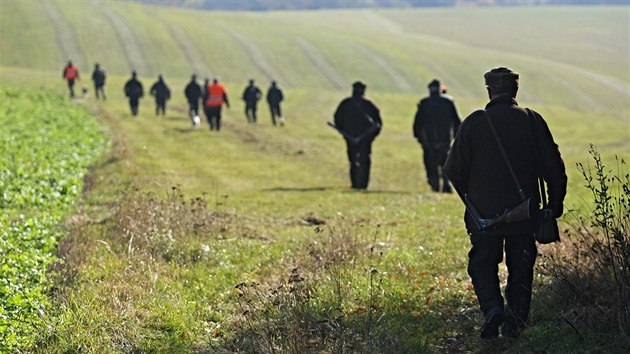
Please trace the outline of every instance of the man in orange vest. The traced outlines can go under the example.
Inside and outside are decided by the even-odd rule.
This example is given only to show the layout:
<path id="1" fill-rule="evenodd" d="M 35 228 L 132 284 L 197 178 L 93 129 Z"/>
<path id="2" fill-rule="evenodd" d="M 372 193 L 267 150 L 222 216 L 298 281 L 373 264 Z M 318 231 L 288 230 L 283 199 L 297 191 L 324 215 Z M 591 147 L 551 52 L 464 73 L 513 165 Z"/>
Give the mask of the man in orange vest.
<path id="1" fill-rule="evenodd" d="M 224 103 L 229 108 L 230 106 L 226 89 L 222 84 L 218 83 L 218 78 L 214 78 L 212 84 L 206 85 L 203 102 L 204 102 L 204 110 L 211 130 L 220 130 L 221 124 L 221 109 Z"/>
<path id="2" fill-rule="evenodd" d="M 72 61 L 68 61 L 68 65 L 64 68 L 62 78 L 66 79 L 68 83 L 68 85 L 70 92 L 70 97 L 73 98 L 75 97 L 74 90 L 74 83 L 76 79 L 79 79 L 79 72 L 77 68 L 72 63 Z"/>

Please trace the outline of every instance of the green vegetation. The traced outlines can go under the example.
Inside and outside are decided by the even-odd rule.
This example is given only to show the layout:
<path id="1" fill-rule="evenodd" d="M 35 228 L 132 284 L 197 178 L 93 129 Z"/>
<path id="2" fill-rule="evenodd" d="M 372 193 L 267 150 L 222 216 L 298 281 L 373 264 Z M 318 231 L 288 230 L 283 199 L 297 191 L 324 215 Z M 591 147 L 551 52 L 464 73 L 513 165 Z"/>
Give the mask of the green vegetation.
<path id="1" fill-rule="evenodd" d="M 486 103 L 481 73 L 495 65 L 507 65 L 523 73 L 519 102 L 544 114 L 567 164 L 570 181 L 567 209 L 589 213 L 581 201 L 589 195 L 574 164 L 585 160 L 589 142 L 597 145 L 604 159 L 629 152 L 627 42 L 622 13 L 628 8 L 458 9 L 243 13 L 199 12 L 116 2 L 23 2 L 3 2 L 0 77 L 4 85 L 43 88 L 66 96 L 60 70 L 69 58 L 79 63 L 85 85 L 93 63 L 99 61 L 108 71 L 108 102 L 76 99 L 105 126 L 113 147 L 87 177 L 81 208 L 66 220 L 58 254 L 63 259 L 50 300 L 55 306 L 39 323 L 32 350 L 44 352 L 342 352 L 435 352 L 486 351 L 497 345 L 507 349 L 510 343 L 482 343 L 477 340 L 479 313 L 465 268 L 468 243 L 461 218 L 464 209 L 456 196 L 432 194 L 424 181 L 420 149 L 411 136 L 411 118 L 428 82 L 436 76 L 447 85 L 463 116 Z M 368 83 L 368 95 L 379 105 L 384 118 L 384 130 L 374 144 L 371 189 L 364 193 L 349 191 L 344 143 L 325 123 L 356 78 Z M 621 346 L 619 339 L 595 335 L 578 344 L 574 335 L 561 342 L 554 339 L 571 331 L 568 324 L 553 322 L 560 306 L 545 307 L 548 277 L 539 278 L 530 327 L 521 343 L 525 351 L 613 351 Z M 221 133 L 190 129 L 182 90 L 192 70 L 203 76 L 220 75 L 230 91 L 233 108 L 225 111 L 225 126 Z M 261 106 L 258 126 L 246 124 L 238 97 L 251 76 L 264 88 L 272 77 L 285 87 L 287 124 L 283 129 L 271 127 L 265 105 Z M 143 98 L 138 118 L 132 118 L 120 88 L 132 68 L 138 69 L 146 88 L 162 72 L 173 92 L 166 118 L 155 117 L 151 97 Z M 530 40 L 532 18 L 546 32 Z M 523 46 L 510 45 L 511 37 L 502 28 L 509 25 Z M 554 13 L 564 13 L 566 26 L 556 25 Z M 54 47 L 62 38 L 75 44 Z M 13 15 L 35 25 L 23 27 Z M 589 46 L 575 46 L 577 35 Z M 63 99 L 56 97 L 60 107 L 69 107 Z"/>
<path id="2" fill-rule="evenodd" d="M 103 140 L 96 121 L 83 110 L 74 107 L 57 95 L 42 93 L 35 91 L 0 88 L 0 124 L 3 128 L 0 137 L 0 204 L 3 211 L 0 220 L 0 346 L 5 350 L 17 350 L 30 347 L 33 343 L 34 334 L 41 327 L 44 317 L 49 315 L 52 310 L 48 295 L 52 283 L 46 272 L 47 267 L 57 259 L 55 253 L 59 239 L 63 234 L 60 224 L 66 216 L 72 203 L 81 193 L 82 179 L 87 167 L 102 150 Z"/>

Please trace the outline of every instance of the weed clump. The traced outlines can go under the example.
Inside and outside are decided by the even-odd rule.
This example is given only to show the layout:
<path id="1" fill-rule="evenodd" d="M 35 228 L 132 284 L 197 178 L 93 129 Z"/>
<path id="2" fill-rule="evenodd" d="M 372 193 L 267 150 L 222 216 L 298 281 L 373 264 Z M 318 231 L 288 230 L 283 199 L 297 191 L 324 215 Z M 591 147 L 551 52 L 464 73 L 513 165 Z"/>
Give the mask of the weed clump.
<path id="1" fill-rule="evenodd" d="M 610 336 L 621 340 L 626 346 L 630 343 L 630 176 L 626 171 L 626 161 L 617 159 L 616 171 L 608 169 L 604 164 L 599 153 L 592 145 L 589 152 L 595 165 L 579 163 L 577 167 L 586 182 L 585 186 L 591 193 L 593 200 L 589 216 L 580 215 L 576 212 L 569 213 L 569 225 L 562 246 L 545 255 L 542 264 L 543 272 L 551 277 L 553 294 L 562 310 L 559 319 L 570 326 L 572 330 L 579 339 L 597 342 L 601 339 L 593 336 Z"/>
<path id="2" fill-rule="evenodd" d="M 413 337 L 401 336 L 396 327 L 400 318 L 399 298 L 393 295 L 393 291 L 386 289 L 382 260 L 387 244 L 376 242 L 379 226 L 366 233 L 353 231 L 333 224 L 327 230 L 319 226 L 314 229 L 316 235 L 296 255 L 295 260 L 298 265 L 275 279 L 241 282 L 235 286 L 236 299 L 241 315 L 231 326 L 231 338 L 226 338 L 225 347 L 232 351 L 269 353 L 288 352 L 405 352 L 426 348 L 426 343 L 417 343 Z M 406 316 L 402 323 L 409 326 Z"/>
<path id="3" fill-rule="evenodd" d="M 173 187 L 165 199 L 158 198 L 150 193 L 145 193 L 134 190 L 127 192 L 118 205 L 114 214 L 114 234 L 125 241 L 115 243 L 126 246 L 126 252 L 130 257 L 139 252 L 166 261 L 176 260 L 184 262 L 195 262 L 201 260 L 209 252 L 210 242 L 203 243 L 209 237 L 219 237 L 233 225 L 234 216 L 221 212 L 209 212 L 205 198 L 199 197 L 186 200 L 178 187 Z"/>

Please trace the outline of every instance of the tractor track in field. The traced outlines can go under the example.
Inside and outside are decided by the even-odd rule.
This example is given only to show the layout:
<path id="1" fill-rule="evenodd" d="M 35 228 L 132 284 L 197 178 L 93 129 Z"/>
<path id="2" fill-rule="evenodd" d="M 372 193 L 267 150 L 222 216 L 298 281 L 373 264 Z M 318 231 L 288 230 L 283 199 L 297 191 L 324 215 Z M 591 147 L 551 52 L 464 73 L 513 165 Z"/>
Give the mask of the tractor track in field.
<path id="1" fill-rule="evenodd" d="M 142 53 L 142 46 L 135 33 L 122 17 L 104 3 L 94 0 L 92 0 L 92 4 L 104 15 L 113 28 L 120 44 L 123 49 L 124 55 L 131 70 L 136 70 L 139 74 L 146 75 L 151 74 L 152 69 Z"/>
<path id="2" fill-rule="evenodd" d="M 256 68 L 270 81 L 274 80 L 284 82 L 286 81 L 273 66 L 266 55 L 259 46 L 252 41 L 245 35 L 233 29 L 226 25 L 222 25 L 222 29 L 229 35 L 236 40 L 247 53 Z"/>
<path id="3" fill-rule="evenodd" d="M 296 40 L 302 48 L 311 62 L 317 69 L 332 85 L 336 89 L 344 89 L 347 85 L 347 81 L 342 74 L 340 74 L 322 53 L 317 48 L 307 41 L 302 38 L 296 38 Z"/>
<path id="4" fill-rule="evenodd" d="M 413 87 L 407 80 L 394 66 L 391 62 L 377 53 L 363 46 L 353 43 L 349 44 L 356 50 L 360 52 L 363 56 L 373 62 L 383 73 L 387 75 L 394 84 L 400 91 L 407 92 L 413 92 Z"/>
<path id="5" fill-rule="evenodd" d="M 146 15 L 154 18 L 165 26 L 170 36 L 180 49 L 189 66 L 197 75 L 199 77 L 207 76 L 211 72 L 210 68 L 206 65 L 202 55 L 186 31 L 172 24 L 171 21 L 166 21 L 158 15 L 157 15 L 147 7 Z"/>
<path id="6" fill-rule="evenodd" d="M 54 29 L 55 38 L 64 60 L 73 60 L 74 64 L 80 67 L 85 67 L 86 63 L 78 41 L 75 34 L 74 30 L 58 9 L 54 3 L 49 1 L 41 1 L 46 16 L 52 25 Z"/>

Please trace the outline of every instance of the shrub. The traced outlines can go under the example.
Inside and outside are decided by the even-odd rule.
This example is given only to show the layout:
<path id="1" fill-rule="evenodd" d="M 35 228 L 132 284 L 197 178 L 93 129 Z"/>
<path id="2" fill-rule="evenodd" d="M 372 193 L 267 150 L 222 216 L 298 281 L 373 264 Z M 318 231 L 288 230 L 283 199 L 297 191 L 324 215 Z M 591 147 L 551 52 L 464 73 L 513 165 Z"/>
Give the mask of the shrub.
<path id="1" fill-rule="evenodd" d="M 589 216 L 585 216 L 575 211 L 568 213 L 569 225 L 561 247 L 557 248 L 543 258 L 543 269 L 553 280 L 554 295 L 561 305 L 562 311 L 561 319 L 570 325 L 579 338 L 597 341 L 593 336 L 611 335 L 630 344 L 630 237 L 629 233 L 630 221 L 630 177 L 626 171 L 626 161 L 617 159 L 616 170 L 610 170 L 605 166 L 597 149 L 592 146 L 589 152 L 594 162 L 594 165 L 579 163 L 577 167 L 586 182 L 585 186 L 591 193 L 594 202 L 587 207 L 591 209 Z"/>

